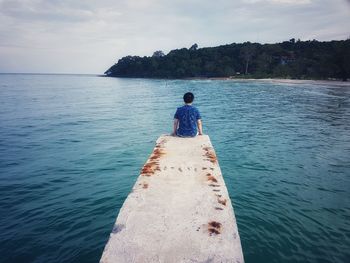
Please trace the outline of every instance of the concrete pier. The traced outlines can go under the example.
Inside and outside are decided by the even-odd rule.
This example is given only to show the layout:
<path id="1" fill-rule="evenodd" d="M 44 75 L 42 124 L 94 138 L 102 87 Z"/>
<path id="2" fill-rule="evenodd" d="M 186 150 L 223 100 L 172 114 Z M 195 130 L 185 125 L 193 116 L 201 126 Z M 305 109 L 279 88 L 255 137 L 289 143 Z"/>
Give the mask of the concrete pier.
<path id="1" fill-rule="evenodd" d="M 208 136 L 204 135 L 193 138 L 183 138 L 168 136 L 161 136 L 157 141 L 154 150 L 141 170 L 140 174 L 131 192 L 125 201 L 120 211 L 113 229 L 100 261 L 101 263 L 162 262 L 166 263 L 193 262 L 229 262 L 240 263 L 244 262 L 235 216 L 214 150 Z"/>

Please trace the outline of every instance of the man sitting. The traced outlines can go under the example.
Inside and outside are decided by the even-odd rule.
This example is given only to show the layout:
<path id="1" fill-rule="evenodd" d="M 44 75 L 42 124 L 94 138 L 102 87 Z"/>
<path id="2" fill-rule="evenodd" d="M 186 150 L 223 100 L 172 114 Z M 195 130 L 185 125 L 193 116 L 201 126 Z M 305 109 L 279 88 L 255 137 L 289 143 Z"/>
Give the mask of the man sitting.
<path id="1" fill-rule="evenodd" d="M 185 104 L 184 106 L 178 108 L 174 116 L 174 124 L 173 131 L 172 135 L 182 137 L 194 137 L 197 135 L 202 135 L 202 125 L 200 113 L 196 107 L 192 106 L 192 103 L 194 99 L 193 93 L 189 92 L 183 95 L 183 97 Z M 198 127 L 198 132 L 197 130 Z"/>

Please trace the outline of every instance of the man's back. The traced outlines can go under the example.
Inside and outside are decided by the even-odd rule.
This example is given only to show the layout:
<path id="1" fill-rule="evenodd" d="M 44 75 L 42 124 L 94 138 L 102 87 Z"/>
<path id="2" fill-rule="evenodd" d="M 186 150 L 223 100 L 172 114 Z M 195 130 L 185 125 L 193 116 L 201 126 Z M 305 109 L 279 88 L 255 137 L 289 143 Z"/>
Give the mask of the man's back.
<path id="1" fill-rule="evenodd" d="M 174 118 L 178 120 L 179 121 L 179 125 L 177 130 L 176 133 L 178 136 L 189 136 L 191 137 L 196 136 L 197 132 L 197 121 L 201 119 L 200 113 L 199 112 L 197 108 L 191 105 L 187 104 L 183 106 L 178 108 L 174 116 Z"/>

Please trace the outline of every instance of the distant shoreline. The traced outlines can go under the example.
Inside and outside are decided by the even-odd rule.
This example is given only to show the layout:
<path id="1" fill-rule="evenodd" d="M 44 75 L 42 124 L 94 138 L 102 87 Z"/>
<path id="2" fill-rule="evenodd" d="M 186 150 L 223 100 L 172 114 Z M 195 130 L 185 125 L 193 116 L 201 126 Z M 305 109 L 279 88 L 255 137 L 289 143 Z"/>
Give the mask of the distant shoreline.
<path id="1" fill-rule="evenodd" d="M 100 75 L 102 77 L 106 77 L 126 79 L 139 79 L 162 80 L 210 80 L 233 81 L 242 82 L 246 81 L 269 82 L 277 83 L 294 84 L 305 84 L 326 85 L 330 85 L 346 87 L 350 87 L 350 81 L 332 80 L 307 79 L 295 79 L 273 78 L 243 78 L 221 77 L 200 77 L 178 78 L 154 78 L 132 77 L 118 77 L 114 76 Z"/>
<path id="2" fill-rule="evenodd" d="M 350 87 L 350 81 L 332 80 L 305 79 L 295 79 L 273 78 L 253 78 L 219 77 L 201 77 L 179 78 L 154 78 L 126 77 L 122 77 L 108 76 L 104 74 L 80 74 L 72 73 L 74 74 L 64 73 L 0 73 L 0 75 L 45 75 L 50 76 L 48 75 L 57 76 L 77 76 L 100 77 L 118 78 L 125 79 L 139 79 L 162 80 L 216 80 L 238 82 L 252 81 L 261 82 L 283 83 L 286 84 L 303 84 L 326 85 L 330 85 L 342 87 Z"/>
<path id="3" fill-rule="evenodd" d="M 271 82 L 276 83 L 297 84 L 316 84 L 320 85 L 324 84 L 326 85 L 333 84 L 331 85 L 350 87 L 350 81 L 332 80 L 321 80 L 313 79 L 315 80 L 291 79 L 271 78 L 265 78 L 261 79 L 255 78 L 228 78 L 230 77 L 224 78 L 225 77 L 221 78 L 188 78 L 189 80 L 191 79 L 196 80 L 194 79 L 203 80 L 207 79 L 212 80 L 217 80 L 238 81 L 240 82 L 245 81 L 252 81 Z"/>

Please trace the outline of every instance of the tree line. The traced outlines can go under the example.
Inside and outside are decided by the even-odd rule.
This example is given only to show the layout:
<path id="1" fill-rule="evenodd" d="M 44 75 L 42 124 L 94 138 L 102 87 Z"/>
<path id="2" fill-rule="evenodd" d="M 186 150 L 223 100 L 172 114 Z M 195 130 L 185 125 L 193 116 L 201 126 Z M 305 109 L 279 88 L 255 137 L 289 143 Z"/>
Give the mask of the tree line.
<path id="1" fill-rule="evenodd" d="M 327 41 L 323 42 L 315 40 L 309 41 L 303 41 L 292 39 L 280 43 L 270 44 L 264 44 L 247 42 L 243 43 L 236 43 L 214 47 L 200 48 L 195 44 L 188 48 L 176 49 L 171 51 L 166 55 L 161 51 L 155 51 L 151 57 L 127 56 L 122 58 L 105 72 L 105 76 L 118 77 L 161 78 L 218 78 L 222 77 L 241 78 L 281 78 L 304 79 L 336 79 L 347 80 L 350 76 L 350 39 L 335 41 Z"/>

